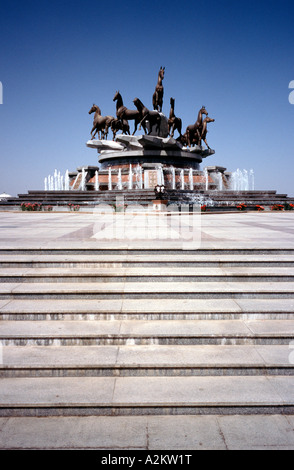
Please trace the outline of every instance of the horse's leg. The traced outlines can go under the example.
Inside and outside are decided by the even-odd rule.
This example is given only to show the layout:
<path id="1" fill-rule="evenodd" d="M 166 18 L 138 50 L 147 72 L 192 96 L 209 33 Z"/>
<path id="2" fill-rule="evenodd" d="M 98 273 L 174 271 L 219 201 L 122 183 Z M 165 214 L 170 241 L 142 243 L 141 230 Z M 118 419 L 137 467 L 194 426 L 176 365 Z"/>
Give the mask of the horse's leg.
<path id="1" fill-rule="evenodd" d="M 125 134 L 130 134 L 130 128 L 128 124 L 128 121 L 126 120 L 122 120 L 121 123 L 122 133 Z"/>
<path id="2" fill-rule="evenodd" d="M 180 118 L 176 118 L 175 127 L 175 131 L 176 129 L 179 133 L 179 135 L 181 135 L 182 127 L 182 120 Z"/>
<path id="3" fill-rule="evenodd" d="M 174 121 L 171 127 L 171 132 L 170 130 L 169 134 L 172 138 L 174 135 L 175 127 L 175 123 Z"/>
<path id="4" fill-rule="evenodd" d="M 154 98 L 153 102 L 153 106 L 154 110 L 158 110 L 158 100 L 159 100 L 158 96 L 158 92 L 156 91 L 153 96 Z"/>
<path id="5" fill-rule="evenodd" d="M 139 124 L 139 129 L 140 131 L 143 124 L 143 122 L 145 122 L 147 115 L 145 115 L 142 119 Z"/>
<path id="6" fill-rule="evenodd" d="M 110 127 L 113 133 L 113 139 L 114 141 L 116 137 L 116 133 L 117 133 L 119 129 L 117 128 L 115 124 L 111 124 Z"/>
<path id="7" fill-rule="evenodd" d="M 196 132 L 197 132 L 198 141 L 197 145 L 201 146 L 202 135 L 200 133 L 198 128 Z"/>
<path id="8" fill-rule="evenodd" d="M 142 121 L 141 124 L 143 128 L 145 135 L 147 133 L 147 129 L 145 121 Z"/>
<path id="9" fill-rule="evenodd" d="M 190 132 L 187 128 L 186 135 L 187 133 L 187 146 L 190 147 L 191 146 L 190 137 Z"/>
<path id="10" fill-rule="evenodd" d="M 127 135 L 130 135 L 130 125 L 129 127 L 128 122 L 124 124 L 124 126 L 123 133 Z"/>
<path id="11" fill-rule="evenodd" d="M 210 148 L 206 140 L 206 136 L 203 136 L 202 139 L 205 143 L 208 149 L 210 150 Z M 200 144 L 201 146 L 201 141 Z"/>
<path id="12" fill-rule="evenodd" d="M 147 119 L 149 123 L 149 131 L 147 135 L 150 135 L 151 134 L 154 123 L 152 118 L 149 114 L 149 117 L 147 114 L 144 119 L 146 119 L 146 117 L 149 119 Z"/>
<path id="13" fill-rule="evenodd" d="M 158 127 L 156 128 L 159 135 L 160 131 L 161 117 L 159 114 L 156 120 L 157 126 Z"/>
<path id="14" fill-rule="evenodd" d="M 182 126 L 182 121 L 179 117 L 179 124 L 178 131 L 181 136 Z"/>
<path id="15" fill-rule="evenodd" d="M 156 95 L 156 91 L 153 95 L 152 100 L 153 108 L 155 111 L 156 107 L 156 102 L 157 100 Z"/>
<path id="16" fill-rule="evenodd" d="M 90 133 L 91 135 L 91 140 L 93 140 L 95 135 L 97 131 L 95 126 L 94 125 Z M 93 133 L 96 129 L 96 131 L 93 135 Z"/>
<path id="17" fill-rule="evenodd" d="M 134 130 L 132 134 L 133 135 L 136 133 L 138 124 L 138 121 L 135 117 L 134 122 Z"/>
<path id="18" fill-rule="evenodd" d="M 163 112 L 162 111 L 163 100 L 162 97 L 160 97 L 159 102 L 159 112 Z"/>

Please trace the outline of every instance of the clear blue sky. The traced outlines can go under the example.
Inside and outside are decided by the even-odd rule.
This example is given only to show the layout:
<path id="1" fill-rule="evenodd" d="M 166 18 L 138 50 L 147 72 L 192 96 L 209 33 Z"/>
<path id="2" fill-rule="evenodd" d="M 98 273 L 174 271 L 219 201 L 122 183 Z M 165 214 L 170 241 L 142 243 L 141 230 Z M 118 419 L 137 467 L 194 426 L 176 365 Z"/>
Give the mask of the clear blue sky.
<path id="1" fill-rule="evenodd" d="M 68 169 L 73 171 L 79 166 L 97 164 L 97 153 L 84 145 L 90 137 L 92 118 L 88 112 L 93 103 L 98 104 L 104 114 L 115 115 L 114 92 L 119 89 L 127 107 L 134 108 L 132 100 L 138 96 L 148 108 L 152 108 L 152 98 L 160 65 L 165 66 L 163 113 L 169 115 L 169 97 L 175 97 L 175 113 L 182 118 L 184 128 L 195 121 L 200 107 L 204 104 L 215 121 L 209 126 L 208 143 L 217 153 L 203 162 L 207 164 L 224 166 L 231 172 L 238 168 L 255 169 L 256 189 L 275 189 L 279 192 L 294 195 L 293 181 L 294 173 L 294 106 L 289 103 L 289 84 L 294 78 L 294 39 L 293 28 L 294 6 L 293 0 L 231 0 L 181 1 L 167 0 L 142 2 L 134 1 L 65 1 L 61 0 L 15 1 L 1 2 L 0 19 L 0 80 L 3 86 L 3 102 L 0 106 L 0 193 L 4 191 L 13 195 L 44 187 L 44 177 L 53 173 L 55 168 L 63 173 Z"/>

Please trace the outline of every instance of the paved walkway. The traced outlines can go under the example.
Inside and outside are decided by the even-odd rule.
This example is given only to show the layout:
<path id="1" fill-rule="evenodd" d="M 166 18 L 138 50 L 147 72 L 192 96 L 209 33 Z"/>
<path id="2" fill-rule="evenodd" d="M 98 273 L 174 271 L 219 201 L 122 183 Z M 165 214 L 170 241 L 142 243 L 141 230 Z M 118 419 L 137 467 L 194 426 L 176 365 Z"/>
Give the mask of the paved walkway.
<path id="1" fill-rule="evenodd" d="M 207 416 L 157 416 L 93 417 L 0 418 L 0 449 L 121 449 L 128 450 L 132 449 L 141 450 L 225 450 L 257 449 L 266 450 L 289 450 L 294 449 L 294 416 L 268 415 L 238 415 L 228 416 L 211 415 Z"/>
<path id="2" fill-rule="evenodd" d="M 185 249 L 206 248 L 212 249 L 225 248 L 254 248 L 258 249 L 267 248 L 294 248 L 294 211 L 275 213 L 270 212 L 260 213 L 195 214 L 189 216 L 167 215 L 125 215 L 104 215 L 94 211 L 90 213 L 76 212 L 47 213 L 17 212 L 0 212 L 0 248 L 46 248 L 51 246 L 63 248 L 72 247 L 111 248 L 115 247 L 124 248 L 181 248 Z"/>

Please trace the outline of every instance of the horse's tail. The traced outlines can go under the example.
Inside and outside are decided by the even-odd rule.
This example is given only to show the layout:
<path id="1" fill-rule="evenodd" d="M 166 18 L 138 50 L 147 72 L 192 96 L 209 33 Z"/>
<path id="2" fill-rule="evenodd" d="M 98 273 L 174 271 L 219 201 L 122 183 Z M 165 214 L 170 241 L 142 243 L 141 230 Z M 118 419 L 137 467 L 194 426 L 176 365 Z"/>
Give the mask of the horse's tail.
<path id="1" fill-rule="evenodd" d="M 139 124 L 139 130 L 141 130 L 141 126 L 143 122 L 144 121 L 145 121 L 148 116 L 148 114 L 146 114 L 142 119 Z"/>

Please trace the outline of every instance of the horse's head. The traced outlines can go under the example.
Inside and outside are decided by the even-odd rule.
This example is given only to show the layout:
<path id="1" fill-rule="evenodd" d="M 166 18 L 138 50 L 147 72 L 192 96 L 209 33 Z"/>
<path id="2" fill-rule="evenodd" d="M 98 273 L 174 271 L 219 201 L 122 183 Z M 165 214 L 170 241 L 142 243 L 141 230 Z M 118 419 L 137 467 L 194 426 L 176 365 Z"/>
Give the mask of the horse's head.
<path id="1" fill-rule="evenodd" d="M 206 116 L 205 120 L 207 123 L 211 122 L 215 122 L 215 119 L 213 119 L 209 117 L 208 116 L 207 114 L 207 118 Z"/>
<path id="2" fill-rule="evenodd" d="M 171 107 L 175 108 L 174 107 L 175 99 L 171 97 L 170 99 L 170 103 Z"/>
<path id="3" fill-rule="evenodd" d="M 165 69 L 166 68 L 161 66 L 159 72 L 159 74 L 158 74 L 161 79 L 165 78 L 164 77 Z"/>
<path id="4" fill-rule="evenodd" d="M 135 98 L 133 101 L 133 102 L 138 109 L 140 108 L 141 110 L 144 106 L 142 102 L 141 102 L 139 98 Z"/>
<path id="5" fill-rule="evenodd" d="M 115 95 L 114 96 L 113 101 L 119 100 L 117 99 L 121 96 L 119 92 L 120 91 L 116 91 Z"/>
<path id="6" fill-rule="evenodd" d="M 93 105 L 89 111 L 88 113 L 91 114 L 94 112 L 98 111 L 98 110 L 100 111 L 99 107 L 97 105 L 93 104 Z"/>
<path id="7" fill-rule="evenodd" d="M 205 107 L 206 106 L 202 106 L 201 110 L 200 111 L 201 113 L 206 115 L 207 117 L 208 115 L 208 113 Z"/>

